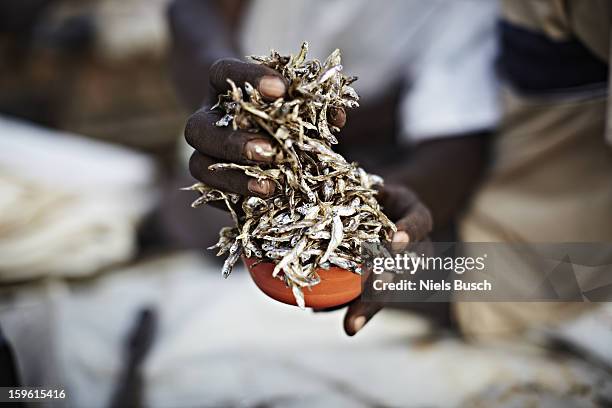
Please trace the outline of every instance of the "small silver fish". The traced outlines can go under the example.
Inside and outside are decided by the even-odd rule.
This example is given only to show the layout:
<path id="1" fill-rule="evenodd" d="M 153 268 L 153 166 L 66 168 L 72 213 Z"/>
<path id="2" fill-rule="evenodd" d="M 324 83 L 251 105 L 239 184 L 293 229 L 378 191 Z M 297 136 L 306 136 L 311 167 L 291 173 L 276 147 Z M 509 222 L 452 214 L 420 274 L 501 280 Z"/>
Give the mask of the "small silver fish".
<path id="1" fill-rule="evenodd" d="M 216 201 L 225 203 L 236 225 L 221 229 L 218 243 L 210 248 L 227 257 L 222 268 L 222 275 L 226 278 L 241 255 L 275 263 L 273 276 L 284 281 L 291 290 L 298 306 L 305 308 L 304 291 L 320 282 L 316 269 L 336 266 L 361 274 L 361 245 L 366 242 L 382 242 L 390 237 L 396 226 L 386 217 L 376 199 L 376 187 L 383 184 L 380 177 L 369 174 L 355 163 L 350 163 L 333 149 L 341 135 L 340 129 L 328 123 L 327 114 L 331 108 L 353 108 L 358 106 L 359 96 L 351 85 L 357 78 L 343 74 L 340 51 L 336 50 L 322 63 L 317 60 L 307 60 L 308 43 L 304 42 L 296 56 L 284 56 L 275 51 L 264 57 L 253 56 L 253 60 L 278 72 L 288 84 L 288 96 L 265 102 L 255 87 L 247 82 L 241 89 L 228 79 L 229 91 L 221 95 L 213 108 L 224 115 L 214 125 L 269 136 L 274 150 L 268 154 L 262 150 L 257 153 L 271 159 L 271 163 L 261 164 L 218 163 L 209 167 L 213 171 L 239 171 L 252 178 L 272 181 L 277 187 L 272 198 L 244 197 L 199 183 L 186 188 L 199 194 L 192 206 L 196 207 Z"/>

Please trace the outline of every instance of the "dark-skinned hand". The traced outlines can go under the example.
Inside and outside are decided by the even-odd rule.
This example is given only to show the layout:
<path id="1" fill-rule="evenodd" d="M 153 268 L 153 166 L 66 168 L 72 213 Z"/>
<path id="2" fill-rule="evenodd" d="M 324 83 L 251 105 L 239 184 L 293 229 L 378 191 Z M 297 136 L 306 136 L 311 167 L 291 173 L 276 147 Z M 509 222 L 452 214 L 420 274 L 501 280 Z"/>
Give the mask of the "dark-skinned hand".
<path id="1" fill-rule="evenodd" d="M 263 98 L 269 101 L 286 96 L 287 84 L 277 72 L 263 65 L 243 62 L 235 59 L 222 59 L 214 63 L 209 71 L 210 87 L 209 103 L 193 114 L 188 120 L 185 130 L 185 139 L 196 150 L 191 157 L 189 167 L 193 177 L 214 188 L 247 196 L 269 197 L 275 193 L 275 183 L 266 180 L 258 181 L 237 170 L 210 171 L 208 166 L 221 162 L 229 162 L 241 164 L 252 164 L 271 163 L 274 150 L 272 139 L 265 134 L 234 130 L 230 127 L 218 127 L 214 125 L 223 115 L 218 111 L 211 111 L 210 107 L 216 100 L 218 94 L 226 92 L 230 87 L 226 79 L 231 79 L 238 86 L 243 87 L 245 82 L 252 84 L 261 94 Z M 387 185 L 379 191 L 378 199 L 388 217 L 397 224 L 398 231 L 393 238 L 394 243 L 402 245 L 424 239 L 432 229 L 432 219 L 429 210 L 410 189 L 400 185 Z M 349 304 L 344 321 L 344 329 L 348 335 L 354 335 L 382 308 L 382 304 L 366 302 L 357 299 Z M 342 110 L 331 110 L 328 119 L 336 127 L 343 127 L 346 121 L 346 113 Z"/>
<path id="2" fill-rule="evenodd" d="M 216 100 L 218 95 L 230 89 L 227 79 L 233 80 L 237 86 L 243 87 L 246 81 L 258 89 L 264 99 L 271 101 L 286 95 L 287 85 L 279 73 L 264 65 L 244 62 L 234 59 L 223 59 L 213 63 L 209 73 L 211 94 L 209 98 L 210 103 L 196 112 L 188 119 L 185 131 L 185 139 L 195 150 L 190 160 L 190 171 L 195 178 L 206 184 L 224 191 L 246 195 L 256 195 L 262 197 L 268 197 L 274 193 L 275 184 L 268 180 L 258 181 L 236 170 L 228 170 L 212 172 L 208 169 L 210 165 L 220 162 L 229 162 L 243 164 L 269 163 L 272 159 L 270 155 L 273 151 L 273 141 L 265 134 L 234 130 L 230 127 L 219 127 L 214 124 L 223 116 L 219 110 L 210 111 L 210 107 Z M 345 112 L 341 109 L 330 110 L 329 120 L 334 126 L 343 127 L 346 121 Z"/>
<path id="3" fill-rule="evenodd" d="M 430 211 L 418 198 L 414 192 L 402 185 L 390 184 L 380 189 L 377 198 L 385 213 L 395 224 L 398 231 L 393 235 L 391 247 L 396 252 L 400 252 L 411 243 L 419 242 L 425 240 L 432 229 L 433 223 Z M 348 307 L 344 320 L 344 331 L 351 337 L 363 328 L 366 323 L 383 308 L 385 302 L 363 301 L 360 297 L 346 305 L 334 308 L 334 310 L 344 307 Z"/>

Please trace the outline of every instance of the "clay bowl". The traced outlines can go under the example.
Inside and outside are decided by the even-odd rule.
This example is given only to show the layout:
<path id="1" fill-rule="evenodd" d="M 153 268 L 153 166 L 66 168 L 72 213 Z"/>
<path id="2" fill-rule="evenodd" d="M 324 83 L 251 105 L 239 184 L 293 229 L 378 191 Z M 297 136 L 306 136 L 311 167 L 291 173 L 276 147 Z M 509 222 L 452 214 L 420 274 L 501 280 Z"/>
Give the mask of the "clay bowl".
<path id="1" fill-rule="evenodd" d="M 318 309 L 334 307 L 345 304 L 353 300 L 359 296 L 361 292 L 361 276 L 347 270 L 336 267 L 332 267 L 328 270 L 322 269 L 317 269 L 317 272 L 321 279 L 321 282 L 310 289 L 305 288 L 303 292 L 306 307 Z M 252 266 L 255 262 L 257 258 L 243 258 L 245 264 L 258 288 L 271 298 L 286 304 L 297 305 L 291 290 L 285 284 L 282 280 L 273 277 L 272 274 L 275 264 L 271 263 L 262 263 Z"/>

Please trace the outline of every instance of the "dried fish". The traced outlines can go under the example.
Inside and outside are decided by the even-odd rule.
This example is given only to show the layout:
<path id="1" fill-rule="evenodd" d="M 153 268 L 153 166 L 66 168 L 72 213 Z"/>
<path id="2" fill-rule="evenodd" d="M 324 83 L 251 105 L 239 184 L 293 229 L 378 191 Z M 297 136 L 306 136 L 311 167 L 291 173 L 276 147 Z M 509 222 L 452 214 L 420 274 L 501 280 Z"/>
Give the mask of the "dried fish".
<path id="1" fill-rule="evenodd" d="M 344 235 L 343 230 L 343 225 L 339 215 L 336 215 L 333 217 L 331 234 L 329 243 L 326 251 L 319 261 L 320 263 L 326 262 L 329 257 L 333 252 L 340 244 Z"/>
<path id="2" fill-rule="evenodd" d="M 230 91 L 218 97 L 218 103 L 213 107 L 224 114 L 215 126 L 267 133 L 276 143 L 272 164 L 250 165 L 223 163 L 212 165 L 211 170 L 239 170 L 251 177 L 271 180 L 277 184 L 276 194 L 271 198 L 247 197 L 227 193 L 199 183 L 187 188 L 201 194 L 191 206 L 197 207 L 210 201 L 224 201 L 237 225 L 221 229 L 218 243 L 210 249 L 218 249 L 218 255 L 228 254 L 222 269 L 223 277 L 229 276 L 233 265 L 241 255 L 275 263 L 273 276 L 282 280 L 290 287 L 298 305 L 303 308 L 305 304 L 303 290 L 319 283 L 320 279 L 316 272 L 317 268 L 326 269 L 334 265 L 361 274 L 361 244 L 365 242 L 380 242 L 388 239 L 395 226 L 383 213 L 376 199 L 376 187 L 384 183 L 380 177 L 372 175 L 332 150 L 332 146 L 338 143 L 337 136 L 339 129 L 328 122 L 328 111 L 332 109 L 358 107 L 359 96 L 351 85 L 357 78 L 343 75 L 340 51 L 336 49 L 323 64 L 317 60 L 306 61 L 309 44 L 305 42 L 296 56 L 282 56 L 273 50 L 269 56 L 250 58 L 279 72 L 289 84 L 287 97 L 270 102 L 264 101 L 256 88 L 246 82 L 242 89 L 229 79 Z"/>

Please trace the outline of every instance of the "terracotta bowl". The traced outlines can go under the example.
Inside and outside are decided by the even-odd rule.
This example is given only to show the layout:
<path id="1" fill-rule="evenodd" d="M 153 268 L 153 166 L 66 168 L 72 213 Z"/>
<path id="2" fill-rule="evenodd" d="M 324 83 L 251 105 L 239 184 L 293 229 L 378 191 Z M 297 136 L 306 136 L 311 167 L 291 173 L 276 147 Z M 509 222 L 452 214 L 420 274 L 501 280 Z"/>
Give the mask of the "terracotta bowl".
<path id="1" fill-rule="evenodd" d="M 353 300 L 359 296 L 361 292 L 361 277 L 357 274 L 341 268 L 333 267 L 327 270 L 318 268 L 317 272 L 321 279 L 321 282 L 310 289 L 305 288 L 303 291 L 306 307 L 317 309 L 335 307 L 345 304 Z M 256 258 L 243 258 L 245 264 L 258 288 L 270 297 L 280 302 L 298 306 L 291 291 L 282 280 L 273 277 L 272 274 L 275 264 L 271 263 L 261 263 L 255 266 L 251 266 L 255 263 Z"/>

